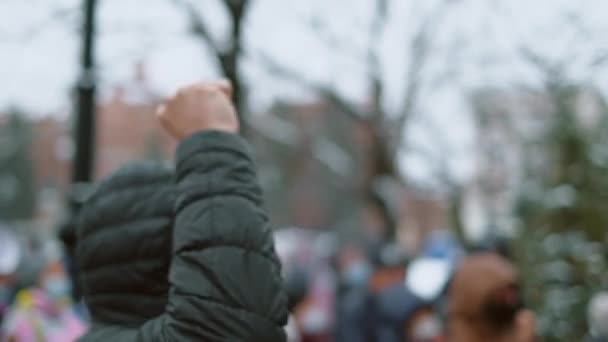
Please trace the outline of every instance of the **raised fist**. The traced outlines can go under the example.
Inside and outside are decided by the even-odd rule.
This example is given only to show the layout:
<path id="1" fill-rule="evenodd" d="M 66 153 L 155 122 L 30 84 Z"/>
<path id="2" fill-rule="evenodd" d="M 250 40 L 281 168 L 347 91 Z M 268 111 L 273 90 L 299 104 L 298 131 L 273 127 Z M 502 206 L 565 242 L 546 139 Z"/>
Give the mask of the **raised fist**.
<path id="1" fill-rule="evenodd" d="M 182 140 L 191 135 L 199 131 L 210 130 L 217 130 L 232 133 L 238 133 L 239 125 L 235 109 L 230 100 L 232 92 L 231 84 L 225 80 L 215 82 L 199 83 L 182 88 L 171 98 L 163 105 L 159 106 L 157 112 L 157 116 L 161 124 L 168 133 L 178 140 Z"/>

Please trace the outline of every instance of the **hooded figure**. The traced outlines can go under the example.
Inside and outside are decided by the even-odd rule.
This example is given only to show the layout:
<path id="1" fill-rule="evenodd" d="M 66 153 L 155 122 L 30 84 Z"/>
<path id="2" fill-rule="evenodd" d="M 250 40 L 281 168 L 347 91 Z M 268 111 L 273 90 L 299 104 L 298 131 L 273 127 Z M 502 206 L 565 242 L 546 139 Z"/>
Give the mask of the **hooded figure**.
<path id="1" fill-rule="evenodd" d="M 78 230 L 77 257 L 80 263 L 81 280 L 84 297 L 94 325 L 82 341 L 230 341 L 273 342 L 285 341 L 284 325 L 287 319 L 287 299 L 281 280 L 281 268 L 275 252 L 266 214 L 262 209 L 261 191 L 256 181 L 254 166 L 246 145 L 239 136 L 214 131 L 207 131 L 194 134 L 181 142 L 177 151 L 175 172 L 151 164 L 140 164 L 124 168 L 102 182 L 82 208 Z"/>
<path id="2" fill-rule="evenodd" d="M 172 171 L 157 164 L 141 162 L 123 167 L 101 183 L 80 213 L 80 224 L 78 233 L 77 256 L 81 269 L 80 282 L 84 292 L 86 305 L 95 324 L 99 323 L 132 326 L 138 326 L 162 313 L 168 302 L 169 285 L 167 279 L 171 256 L 172 224 L 172 211 L 175 200 L 175 190 L 172 182 L 173 176 Z"/>
<path id="3" fill-rule="evenodd" d="M 457 269 L 450 287 L 448 307 L 448 333 L 451 341 L 458 342 L 530 342 L 535 341 L 535 319 L 534 314 L 524 308 L 517 281 L 517 273 L 515 267 L 508 261 L 499 255 L 491 253 L 481 253 L 464 258 L 462 262 Z"/>

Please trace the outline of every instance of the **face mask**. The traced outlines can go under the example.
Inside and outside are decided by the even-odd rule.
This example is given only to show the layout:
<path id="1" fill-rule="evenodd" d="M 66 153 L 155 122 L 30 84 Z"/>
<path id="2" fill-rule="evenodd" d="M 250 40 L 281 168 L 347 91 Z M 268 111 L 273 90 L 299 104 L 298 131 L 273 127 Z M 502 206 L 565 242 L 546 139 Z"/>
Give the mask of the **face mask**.
<path id="1" fill-rule="evenodd" d="M 433 341 L 440 336 L 442 331 L 442 327 L 441 323 L 436 315 L 431 315 L 424 318 L 416 324 L 413 328 L 412 336 L 409 340 L 416 341 Z"/>
<path id="2" fill-rule="evenodd" d="M 345 270 L 344 275 L 344 280 L 346 284 L 352 287 L 361 287 L 366 285 L 368 280 L 371 273 L 371 267 L 365 262 L 358 262 L 351 265 Z"/>
<path id="3" fill-rule="evenodd" d="M 44 289 L 46 293 L 51 299 L 55 300 L 59 300 L 68 298 L 71 290 L 69 282 L 65 278 L 59 277 L 54 277 L 46 280 L 44 284 Z"/>

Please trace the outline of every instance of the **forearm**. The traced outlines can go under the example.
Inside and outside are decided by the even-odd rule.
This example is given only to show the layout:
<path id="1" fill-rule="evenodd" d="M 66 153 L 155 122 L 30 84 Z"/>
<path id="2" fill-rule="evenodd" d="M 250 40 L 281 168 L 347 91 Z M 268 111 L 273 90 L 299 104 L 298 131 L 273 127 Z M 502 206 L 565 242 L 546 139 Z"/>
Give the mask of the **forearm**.
<path id="1" fill-rule="evenodd" d="M 272 236 L 267 217 L 262 208 L 262 196 L 257 181 L 253 163 L 244 141 L 236 135 L 217 132 L 195 133 L 182 142 L 178 148 L 176 173 L 179 196 L 175 207 L 176 221 L 174 226 L 173 257 L 170 275 L 171 289 L 169 309 L 175 318 L 191 319 L 216 334 L 204 337 L 223 338 L 241 338 L 253 341 L 282 341 L 280 328 L 286 321 L 286 301 L 280 277 L 280 265 L 274 251 Z M 187 314 L 195 312 L 194 318 Z M 214 321 L 214 326 L 206 326 Z"/>

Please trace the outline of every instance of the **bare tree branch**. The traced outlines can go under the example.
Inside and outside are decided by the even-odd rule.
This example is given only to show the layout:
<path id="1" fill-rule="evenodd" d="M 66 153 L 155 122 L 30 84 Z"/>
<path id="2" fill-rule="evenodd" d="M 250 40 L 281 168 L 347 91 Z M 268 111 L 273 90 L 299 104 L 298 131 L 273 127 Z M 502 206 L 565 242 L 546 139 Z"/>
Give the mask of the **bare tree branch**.
<path id="1" fill-rule="evenodd" d="M 193 34 L 201 39 L 213 52 L 219 71 L 232 82 L 233 88 L 232 99 L 243 124 L 241 128 L 241 133 L 247 136 L 247 127 L 243 118 L 248 112 L 246 97 L 247 95 L 247 88 L 245 83 L 239 70 L 240 68 L 243 44 L 243 26 L 247 8 L 250 3 L 250 0 L 224 0 L 221 2 L 226 10 L 230 20 L 231 28 L 228 40 L 228 45 L 222 47 L 214 40 L 202 15 L 194 6 L 195 1 L 183 0 L 173 0 L 173 3 L 181 7 L 185 12 L 188 15 Z"/>
<path id="2" fill-rule="evenodd" d="M 379 50 L 376 47 L 380 40 L 385 27 L 388 13 L 388 4 L 387 0 L 376 0 L 376 12 L 371 23 L 370 28 L 368 48 L 368 58 L 371 58 L 370 64 L 374 64 L 375 67 L 379 62 L 377 51 Z"/>
<path id="3" fill-rule="evenodd" d="M 603 67 L 607 62 L 608 64 L 608 50 L 607 50 L 599 52 L 595 55 L 591 62 L 591 67 L 596 68 Z"/>
<path id="4" fill-rule="evenodd" d="M 363 56 L 367 53 L 365 50 L 358 47 L 351 43 L 342 40 L 332 33 L 327 24 L 322 21 L 318 18 L 304 18 L 303 21 L 316 35 L 326 46 L 334 48 L 332 49 L 346 56 L 350 56 L 354 57 L 359 56 Z"/>
<path id="5" fill-rule="evenodd" d="M 272 120 L 251 119 L 247 119 L 248 126 L 260 136 L 267 140 L 284 147 L 292 148 L 296 147 L 298 143 L 297 138 L 298 133 L 297 128 L 292 123 L 277 117 L 273 117 Z"/>
<path id="6" fill-rule="evenodd" d="M 398 146 L 402 143 L 405 126 L 413 114 L 419 95 L 420 89 L 424 81 L 421 79 L 424 66 L 428 58 L 431 42 L 445 9 L 450 4 L 450 0 L 446 0 L 441 2 L 429 17 L 425 19 L 415 35 L 410 47 L 408 47 L 411 51 L 411 56 L 406 78 L 406 84 L 403 99 L 403 106 L 394 126 L 393 137 L 393 146 Z"/>
<path id="7" fill-rule="evenodd" d="M 386 23 L 387 15 L 387 9 L 388 5 L 387 0 L 376 0 L 376 14 L 371 22 L 368 46 L 367 61 L 369 71 L 373 117 L 373 121 L 378 127 L 382 127 L 383 121 L 385 118 L 385 113 L 382 101 L 383 101 L 385 88 L 382 79 L 381 66 L 378 46 Z"/>
<path id="8" fill-rule="evenodd" d="M 344 99 L 334 89 L 327 85 L 313 81 L 293 70 L 280 65 L 272 58 L 263 52 L 259 52 L 254 57 L 259 63 L 263 67 L 272 75 L 291 80 L 310 89 L 327 100 L 340 111 L 357 121 L 366 121 L 366 113 Z"/>
<path id="9" fill-rule="evenodd" d="M 450 143 L 445 137 L 445 135 L 435 122 L 430 117 L 425 117 L 419 119 L 423 126 L 427 131 L 429 136 L 434 136 L 434 149 L 429 146 L 407 144 L 406 148 L 409 153 L 414 153 L 420 157 L 423 157 L 429 165 L 433 165 L 433 173 L 438 182 L 450 191 L 456 186 L 456 182 L 450 172 L 449 160 L 453 157 L 454 152 Z"/>
<path id="10" fill-rule="evenodd" d="M 276 117 L 272 117 L 272 119 L 263 120 L 257 119 L 247 119 L 248 127 L 258 136 L 268 141 L 273 144 L 289 149 L 293 149 L 299 146 L 297 127 L 289 121 Z M 349 155 L 340 146 L 327 139 L 321 138 L 316 140 L 313 147 L 312 156 L 316 162 L 333 172 L 340 179 L 344 179 L 351 176 L 352 166 L 353 162 Z"/>
<path id="11" fill-rule="evenodd" d="M 361 57 L 366 55 L 367 51 L 355 45 L 340 38 L 335 34 L 331 30 L 327 24 L 327 21 L 315 16 L 314 17 L 306 16 L 301 13 L 298 13 L 294 6 L 290 6 L 291 11 L 295 14 L 305 27 L 309 28 L 316 36 L 321 41 L 328 47 L 332 47 L 334 51 L 343 55 L 351 57 L 361 56 Z M 379 0 L 384 1 L 386 0 Z"/>
<path id="12" fill-rule="evenodd" d="M 346 100 L 334 89 L 327 85 L 321 83 L 315 82 L 296 72 L 278 64 L 275 60 L 264 54 L 258 54 L 258 58 L 263 66 L 271 73 L 296 82 L 310 89 L 327 100 L 340 111 L 357 121 L 381 121 L 384 115 L 382 108 L 383 86 L 380 73 L 380 65 L 377 46 L 384 28 L 387 14 L 387 0 L 377 0 L 376 5 L 376 14 L 371 24 L 369 37 L 370 41 L 366 50 L 356 52 L 357 55 L 365 56 L 367 64 L 367 70 L 370 80 L 370 86 L 372 90 L 372 98 L 371 111 L 365 111 L 357 108 L 347 100 Z M 310 28 L 315 31 L 320 39 L 324 40 L 327 45 L 333 47 L 338 50 L 346 49 L 347 45 L 343 43 L 336 37 L 332 35 L 326 24 L 321 21 L 317 18 L 313 18 L 305 21 Z M 351 52 L 355 50 L 349 48 Z"/>
<path id="13" fill-rule="evenodd" d="M 185 0 L 173 0 L 173 3 L 181 8 L 185 13 L 188 17 L 190 25 L 191 32 L 198 37 L 202 38 L 209 47 L 218 58 L 219 60 L 222 53 L 217 44 L 213 38 L 201 14 L 195 7 L 191 1 Z"/>

